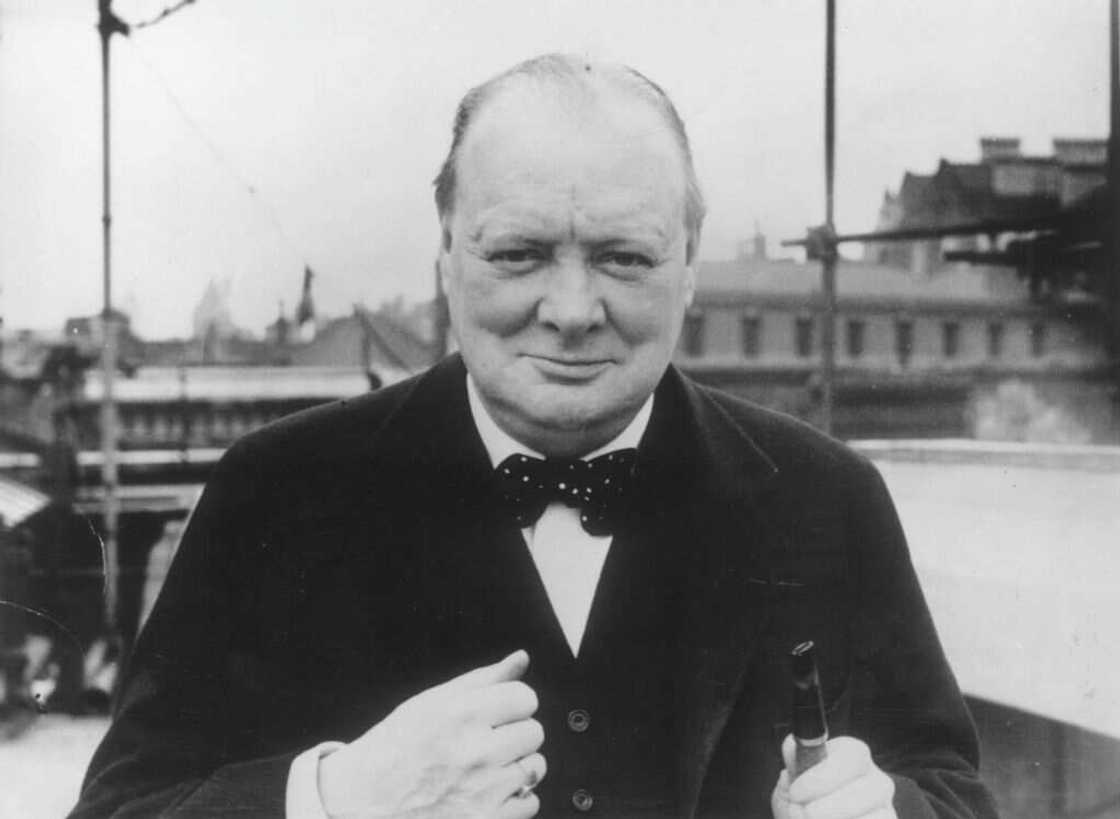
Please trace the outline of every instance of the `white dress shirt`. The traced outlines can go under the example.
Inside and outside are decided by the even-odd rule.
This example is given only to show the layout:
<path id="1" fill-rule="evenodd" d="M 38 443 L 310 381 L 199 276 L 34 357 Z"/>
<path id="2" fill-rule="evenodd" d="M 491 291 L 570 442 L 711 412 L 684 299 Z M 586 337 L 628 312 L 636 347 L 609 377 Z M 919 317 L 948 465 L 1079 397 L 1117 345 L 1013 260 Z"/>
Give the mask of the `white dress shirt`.
<path id="1" fill-rule="evenodd" d="M 550 503 L 534 526 L 522 528 L 521 532 L 573 657 L 578 656 L 596 590 L 612 539 L 611 535 L 595 536 L 583 530 L 578 509 L 557 501 Z M 318 792 L 318 763 L 321 758 L 343 746 L 341 742 L 319 744 L 297 756 L 290 767 L 286 793 L 286 816 L 290 819 L 327 819 Z M 539 458 L 544 457 L 515 440 L 500 428 L 482 402 L 472 378 L 468 374 L 467 385 L 469 405 L 473 421 L 494 467 L 511 455 L 522 454 Z M 653 402 L 652 394 L 622 433 L 606 445 L 582 457 L 587 461 L 612 450 L 637 447 L 650 419 Z"/>
<path id="2" fill-rule="evenodd" d="M 577 658 L 595 593 L 612 537 L 591 535 L 581 526 L 579 509 L 557 501 L 549 504 L 535 525 L 521 529 L 522 534 L 573 656 Z M 522 454 L 538 458 L 545 457 L 518 442 L 499 428 L 483 404 L 472 380 L 468 375 L 468 396 L 473 419 L 494 468 L 511 455 Z M 652 395 L 620 435 L 606 445 L 584 456 L 585 461 L 610 451 L 637 446 L 648 424 L 653 400 Z"/>

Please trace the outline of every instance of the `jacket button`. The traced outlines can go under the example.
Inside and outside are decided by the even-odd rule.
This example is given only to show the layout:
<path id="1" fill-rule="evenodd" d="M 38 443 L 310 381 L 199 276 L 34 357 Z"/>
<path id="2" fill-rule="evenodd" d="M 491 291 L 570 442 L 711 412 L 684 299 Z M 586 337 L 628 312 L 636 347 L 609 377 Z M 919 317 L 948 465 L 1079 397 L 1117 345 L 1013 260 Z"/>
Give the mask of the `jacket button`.
<path id="1" fill-rule="evenodd" d="M 590 715 L 585 709 L 574 709 L 567 714 L 567 724 L 570 730 L 576 733 L 582 733 L 587 731 L 590 725 Z"/>
<path id="2" fill-rule="evenodd" d="M 578 789 L 572 795 L 571 800 L 574 807 L 581 812 L 588 812 L 592 809 L 594 802 L 592 795 L 587 791 L 583 789 Z"/>

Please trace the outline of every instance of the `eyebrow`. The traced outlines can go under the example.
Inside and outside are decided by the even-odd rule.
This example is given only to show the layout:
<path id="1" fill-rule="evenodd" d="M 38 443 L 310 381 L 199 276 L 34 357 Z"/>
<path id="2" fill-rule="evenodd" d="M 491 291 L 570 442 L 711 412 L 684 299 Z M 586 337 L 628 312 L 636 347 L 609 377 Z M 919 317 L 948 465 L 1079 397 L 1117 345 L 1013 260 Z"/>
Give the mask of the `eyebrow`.
<path id="1" fill-rule="evenodd" d="M 482 219 L 467 235 L 472 242 L 499 241 L 506 239 L 527 239 L 531 241 L 554 241 L 557 233 L 562 232 L 565 238 L 571 237 L 573 228 L 570 223 L 560 228 L 550 226 L 546 220 L 534 218 L 500 217 L 495 219 Z M 584 232 L 582 240 L 595 245 L 620 244 L 631 242 L 650 242 L 664 245 L 670 243 L 672 237 L 654 220 L 646 220 L 639 218 L 597 224 Z M 549 235 L 545 239 L 540 234 Z"/>

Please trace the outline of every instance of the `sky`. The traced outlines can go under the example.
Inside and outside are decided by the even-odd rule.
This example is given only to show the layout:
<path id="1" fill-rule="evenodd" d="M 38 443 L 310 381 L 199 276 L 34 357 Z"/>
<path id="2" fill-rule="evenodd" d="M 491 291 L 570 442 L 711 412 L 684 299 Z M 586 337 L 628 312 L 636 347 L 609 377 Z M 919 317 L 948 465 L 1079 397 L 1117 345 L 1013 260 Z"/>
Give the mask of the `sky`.
<path id="1" fill-rule="evenodd" d="M 305 264 L 315 270 L 314 295 L 319 315 L 337 315 L 401 295 L 410 301 L 432 297 L 438 233 L 430 184 L 448 147 L 453 109 L 465 89 L 533 54 L 560 50 L 632 65 L 665 87 L 688 126 L 709 211 L 700 257 L 727 259 L 758 224 L 772 246 L 823 221 L 823 0 L 402 0 L 391 3 L 366 0 L 197 0 L 163 21 L 112 41 L 113 302 L 132 315 L 134 330 L 147 339 L 189 334 L 192 310 L 211 280 L 226 284 L 234 321 L 255 333 L 298 300 Z M 873 229 L 884 189 L 896 189 L 904 171 L 931 173 L 941 157 L 974 162 L 980 135 L 1018 136 L 1028 154 L 1049 154 L 1053 137 L 1107 136 L 1107 0 L 838 0 L 836 223 L 842 232 Z M 102 305 L 100 67 L 95 0 L 0 0 L 0 314 L 6 327 L 59 331 L 66 316 L 96 314 Z M 115 0 L 116 13 L 131 24 L 155 18 L 173 0 Z"/>

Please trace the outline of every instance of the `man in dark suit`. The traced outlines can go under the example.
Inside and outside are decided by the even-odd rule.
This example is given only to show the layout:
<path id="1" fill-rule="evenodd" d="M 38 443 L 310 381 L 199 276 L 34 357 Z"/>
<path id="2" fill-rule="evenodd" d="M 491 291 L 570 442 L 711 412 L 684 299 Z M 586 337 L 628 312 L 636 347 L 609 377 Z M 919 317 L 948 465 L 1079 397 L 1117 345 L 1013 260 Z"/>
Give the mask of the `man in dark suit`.
<path id="1" fill-rule="evenodd" d="M 995 815 L 978 777 L 974 730 L 926 610 L 890 500 L 874 468 L 845 448 L 797 422 L 694 385 L 668 365 L 693 291 L 703 208 L 682 123 L 662 90 L 630 69 L 550 55 L 529 61 L 469 93 L 459 108 L 451 150 L 436 185 L 442 235 L 439 264 L 461 353 L 411 381 L 287 419 L 242 440 L 222 459 L 192 519 L 164 590 L 134 653 L 113 726 L 93 760 L 76 815 L 495 816 L 915 817 Z M 834 735 L 826 761 L 790 782 L 788 651 L 806 638 L 818 644 L 824 698 Z"/>

